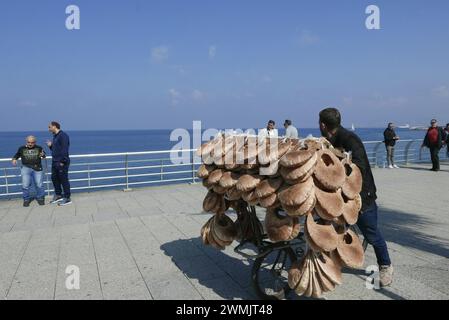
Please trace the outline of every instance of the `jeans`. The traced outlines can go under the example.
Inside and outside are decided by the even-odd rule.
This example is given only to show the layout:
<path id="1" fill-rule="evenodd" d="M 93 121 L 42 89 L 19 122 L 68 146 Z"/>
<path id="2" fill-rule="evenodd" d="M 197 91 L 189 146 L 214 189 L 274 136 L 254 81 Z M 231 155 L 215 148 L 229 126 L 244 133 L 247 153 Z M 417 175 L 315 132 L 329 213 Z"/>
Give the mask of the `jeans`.
<path id="1" fill-rule="evenodd" d="M 376 256 L 378 265 L 390 265 L 391 261 L 389 255 L 387 245 L 378 227 L 378 208 L 375 202 L 363 212 L 360 213 L 357 225 L 365 238 L 369 244 L 373 246 Z"/>
<path id="2" fill-rule="evenodd" d="M 35 185 L 36 193 L 36 199 L 44 199 L 45 195 L 45 190 L 43 184 L 43 171 L 37 171 L 31 168 L 22 165 L 21 172 L 22 182 L 23 200 L 27 201 L 31 200 L 30 190 L 33 180 Z"/>
<path id="3" fill-rule="evenodd" d="M 387 154 L 387 161 L 389 166 L 392 165 L 394 165 L 394 146 L 386 146 Z"/>
<path id="4" fill-rule="evenodd" d="M 57 196 L 62 196 L 65 198 L 69 199 L 71 196 L 70 186 L 68 174 L 69 167 L 68 163 L 63 165 L 59 162 L 53 162 L 52 165 L 52 176 L 51 176 L 54 187 L 56 197 Z"/>
<path id="5" fill-rule="evenodd" d="M 437 147 L 439 146 L 430 146 L 430 152 L 432 164 L 432 169 L 435 170 L 440 170 L 439 155 L 440 148 Z"/>

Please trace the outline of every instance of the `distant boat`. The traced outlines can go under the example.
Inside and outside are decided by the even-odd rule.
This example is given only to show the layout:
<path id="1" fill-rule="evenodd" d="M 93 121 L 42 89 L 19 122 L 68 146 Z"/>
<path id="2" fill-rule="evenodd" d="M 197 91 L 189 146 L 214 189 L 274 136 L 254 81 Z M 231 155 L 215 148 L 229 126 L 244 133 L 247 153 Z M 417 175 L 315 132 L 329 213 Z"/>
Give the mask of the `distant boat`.
<path id="1" fill-rule="evenodd" d="M 356 130 L 354 125 L 352 122 L 351 130 L 354 131 Z"/>
<path id="2" fill-rule="evenodd" d="M 414 126 L 409 128 L 410 130 L 419 131 L 425 131 L 429 128 L 428 127 L 422 126 Z"/>
<path id="3" fill-rule="evenodd" d="M 398 128 L 403 129 L 409 129 L 410 127 L 410 125 L 409 124 L 405 124 L 407 125 L 398 126 Z"/>

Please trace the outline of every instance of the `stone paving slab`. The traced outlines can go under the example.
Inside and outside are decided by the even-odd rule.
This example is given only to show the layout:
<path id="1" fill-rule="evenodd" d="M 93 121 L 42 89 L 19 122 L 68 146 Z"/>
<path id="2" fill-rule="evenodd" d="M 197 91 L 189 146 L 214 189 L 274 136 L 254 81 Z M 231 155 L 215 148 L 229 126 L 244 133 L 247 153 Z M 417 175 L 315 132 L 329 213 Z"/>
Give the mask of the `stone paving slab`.
<path id="1" fill-rule="evenodd" d="M 232 250 L 236 243 L 222 251 L 203 245 L 199 236 L 201 227 L 211 216 L 202 212 L 202 201 L 206 191 L 199 183 L 139 188 L 129 192 L 114 190 L 75 194 L 73 206 L 61 207 L 49 205 L 40 208 L 34 201 L 29 208 L 22 208 L 20 200 L 0 201 L 0 298 L 7 299 L 244 299 L 256 299 L 250 278 L 252 262 L 241 257 Z M 344 270 L 344 283 L 333 292 L 326 295 L 326 299 L 449 299 L 449 236 L 447 232 L 449 225 L 449 212 L 446 192 L 449 188 L 449 165 L 443 164 L 443 171 L 438 173 L 427 171 L 425 166 L 417 165 L 395 170 L 375 169 L 374 173 L 378 189 L 379 223 L 389 246 L 395 269 L 395 279 L 391 287 L 379 290 L 368 290 L 365 285 L 367 275 L 364 270 Z M 67 266 L 78 266 L 80 271 L 80 289 L 69 290 L 66 286 Z M 365 266 L 377 264 L 373 250 L 369 247 L 366 254 Z M 290 294 L 288 299 L 305 299 Z M 260 209 L 257 215 L 263 219 L 264 213 Z"/>

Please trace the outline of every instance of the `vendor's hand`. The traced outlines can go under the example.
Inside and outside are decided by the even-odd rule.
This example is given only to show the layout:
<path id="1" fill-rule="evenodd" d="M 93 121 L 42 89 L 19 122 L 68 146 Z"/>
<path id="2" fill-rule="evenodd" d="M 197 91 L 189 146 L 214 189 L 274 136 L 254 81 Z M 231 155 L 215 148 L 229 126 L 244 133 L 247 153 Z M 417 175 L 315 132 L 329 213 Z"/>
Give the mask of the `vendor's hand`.
<path id="1" fill-rule="evenodd" d="M 48 140 L 47 139 L 46 143 L 49 148 L 51 148 L 52 144 L 52 142 Z"/>
<path id="2" fill-rule="evenodd" d="M 17 160 L 13 159 L 15 160 L 12 160 L 12 165 L 15 166 L 17 165 Z"/>

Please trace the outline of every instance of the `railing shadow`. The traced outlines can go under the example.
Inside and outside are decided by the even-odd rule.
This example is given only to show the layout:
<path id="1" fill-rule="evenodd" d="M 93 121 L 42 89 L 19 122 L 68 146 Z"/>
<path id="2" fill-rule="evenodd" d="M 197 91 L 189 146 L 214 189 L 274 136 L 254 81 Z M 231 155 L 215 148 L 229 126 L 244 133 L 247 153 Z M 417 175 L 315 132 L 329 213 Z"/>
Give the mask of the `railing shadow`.
<path id="1" fill-rule="evenodd" d="M 438 226 L 437 222 L 423 216 L 411 213 L 388 209 L 384 207 L 379 207 L 379 222 L 381 230 L 387 242 L 392 242 L 406 247 L 415 249 L 426 252 L 446 258 L 449 258 L 449 243 L 448 238 L 443 238 L 419 231 L 427 227 Z"/>

